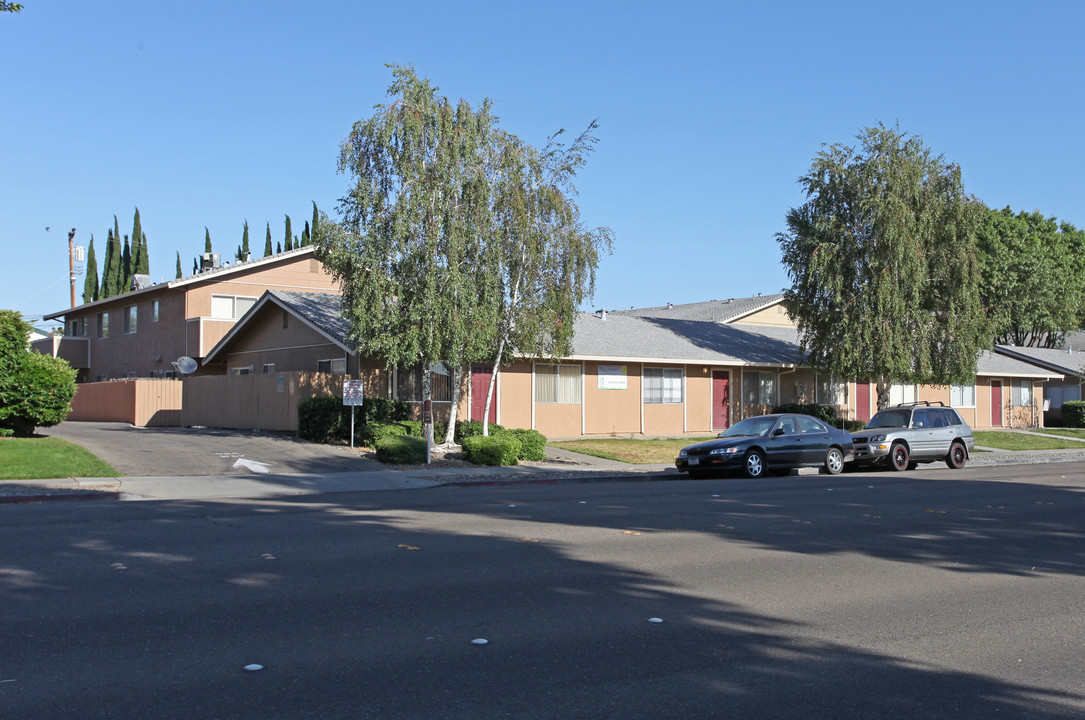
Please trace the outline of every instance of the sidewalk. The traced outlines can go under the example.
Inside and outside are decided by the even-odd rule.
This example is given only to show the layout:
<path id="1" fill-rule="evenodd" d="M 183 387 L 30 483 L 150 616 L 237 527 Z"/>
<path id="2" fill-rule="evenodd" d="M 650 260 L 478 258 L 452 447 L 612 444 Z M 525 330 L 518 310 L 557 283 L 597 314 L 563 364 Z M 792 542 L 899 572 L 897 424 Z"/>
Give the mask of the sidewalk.
<path id="1" fill-rule="evenodd" d="M 334 493 L 422 489 L 448 485 L 490 485 L 524 483 L 589 482 L 594 478 L 621 478 L 628 481 L 657 479 L 662 475 L 685 479 L 671 464 L 634 465 L 547 447 L 549 461 L 506 467 L 419 467 L 401 470 L 384 469 L 355 472 L 210 475 L 154 477 L 70 478 L 44 480 L 0 480 L 0 504 L 34 502 L 56 499 L 116 499 L 124 501 L 163 500 L 256 499 Z M 996 450 L 975 453 L 967 466 L 986 466 L 1085 461 L 1084 448 L 1080 450 L 1055 450 L 1020 452 Z M 817 474 L 817 469 L 801 469 L 800 474 Z"/>

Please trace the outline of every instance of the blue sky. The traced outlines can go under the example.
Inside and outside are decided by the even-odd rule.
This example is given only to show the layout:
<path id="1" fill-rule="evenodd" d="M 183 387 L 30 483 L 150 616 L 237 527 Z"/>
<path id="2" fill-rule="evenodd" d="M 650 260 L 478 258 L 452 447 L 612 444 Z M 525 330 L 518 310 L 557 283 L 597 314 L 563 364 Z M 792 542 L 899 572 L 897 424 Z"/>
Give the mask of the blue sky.
<path id="1" fill-rule="evenodd" d="M 385 63 L 411 63 L 452 98 L 492 99 L 504 128 L 537 145 L 560 127 L 575 133 L 598 117 L 600 143 L 578 181 L 584 222 L 614 229 L 614 253 L 601 261 L 593 307 L 620 308 L 776 293 L 788 284 L 775 239 L 788 209 L 804 202 L 797 181 L 822 143 L 851 142 L 862 126 L 897 123 L 962 168 L 966 189 L 993 207 L 1033 210 L 1085 227 L 1085 133 L 1081 133 L 1084 4 L 1076 2 L 545 2 L 235 2 L 61 1 L 25 0 L 23 13 L 0 16 L 0 244 L 4 252 L 0 307 L 37 317 L 69 306 L 67 229 L 77 227 L 76 243 L 86 245 L 94 234 L 99 266 L 114 214 L 127 234 L 137 206 L 149 244 L 153 280 L 173 279 L 177 251 L 187 275 L 209 229 L 215 250 L 232 258 L 248 219 L 253 250 L 260 255 L 268 221 L 275 241 L 282 241 L 284 213 L 299 234 L 314 202 L 331 215 L 349 183 L 336 170 L 339 143 L 385 96 L 391 77 Z"/>

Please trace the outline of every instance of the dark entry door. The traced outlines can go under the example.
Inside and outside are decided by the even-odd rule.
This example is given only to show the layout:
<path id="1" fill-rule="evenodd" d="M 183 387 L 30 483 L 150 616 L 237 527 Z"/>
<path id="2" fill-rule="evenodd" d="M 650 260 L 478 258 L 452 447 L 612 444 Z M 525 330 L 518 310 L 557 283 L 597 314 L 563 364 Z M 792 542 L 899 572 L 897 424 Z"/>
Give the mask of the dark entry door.
<path id="1" fill-rule="evenodd" d="M 998 427 L 1003 425 L 1002 389 L 1003 389 L 1001 380 L 991 380 L 991 423 L 992 427 Z"/>
<path id="2" fill-rule="evenodd" d="M 471 372 L 471 420 L 481 422 L 484 417 L 486 398 L 493 372 L 493 365 L 472 365 Z M 491 402 L 489 418 L 489 423 L 496 423 L 496 402 Z"/>
<path id="3" fill-rule="evenodd" d="M 729 371 L 712 371 L 712 429 L 721 430 L 729 428 Z"/>
<path id="4" fill-rule="evenodd" d="M 869 421 L 871 417 L 870 406 L 870 382 L 856 382 L 856 407 L 857 419 L 865 423 Z"/>

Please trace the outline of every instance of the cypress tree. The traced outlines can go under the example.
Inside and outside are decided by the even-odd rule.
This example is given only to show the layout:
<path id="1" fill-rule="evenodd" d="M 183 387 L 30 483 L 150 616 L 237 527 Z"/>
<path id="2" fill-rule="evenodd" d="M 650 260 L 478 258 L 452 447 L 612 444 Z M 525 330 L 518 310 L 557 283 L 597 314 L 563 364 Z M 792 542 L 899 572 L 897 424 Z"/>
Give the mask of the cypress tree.
<path id="1" fill-rule="evenodd" d="M 199 269 L 198 263 L 196 258 L 194 258 L 193 261 L 193 273 L 191 274 L 195 275 L 198 274 L 198 267 Z"/>
<path id="2" fill-rule="evenodd" d="M 313 200 L 313 214 L 311 230 L 310 237 L 311 241 L 315 239 L 317 233 L 319 222 L 319 215 L 317 205 Z"/>
<path id="3" fill-rule="evenodd" d="M 99 299 L 99 287 L 97 265 L 94 246 L 94 239 L 92 233 L 89 245 L 87 256 L 85 281 L 83 295 L 83 303 L 87 303 L 95 301 Z"/>
<path id="4" fill-rule="evenodd" d="M 237 261 L 244 261 L 250 253 L 249 238 L 249 227 L 246 219 L 244 225 L 242 243 L 239 247 L 237 253 Z"/>
<path id="5" fill-rule="evenodd" d="M 134 214 L 133 227 L 131 238 L 131 274 L 141 273 L 140 266 L 141 266 L 143 251 L 143 234 L 141 226 L 139 212 L 137 207 Z"/>
<path id="6" fill-rule="evenodd" d="M 176 279 L 182 279 L 182 271 L 179 253 L 177 250 L 176 259 Z"/>
<path id="7" fill-rule="evenodd" d="M 120 260 L 117 239 L 113 234 L 113 230 L 109 228 L 107 238 L 107 247 L 105 253 L 104 264 L 99 293 L 100 299 L 111 297 L 117 294 L 117 284 L 116 273 Z"/>
<path id="8" fill-rule="evenodd" d="M 285 235 L 284 246 L 287 251 L 293 249 L 291 220 L 289 215 L 285 215 Z"/>
<path id="9" fill-rule="evenodd" d="M 209 229 L 205 225 L 205 244 L 204 253 L 213 253 L 212 245 L 209 233 Z"/>
<path id="10" fill-rule="evenodd" d="M 277 242 L 276 245 L 276 254 L 282 253 L 282 249 L 281 242 Z"/>
<path id="11" fill-rule="evenodd" d="M 129 237 L 125 234 L 121 266 L 122 266 L 122 282 L 119 289 L 118 294 L 131 290 L 132 272 L 132 263 L 131 250 L 129 242 Z"/>
<path id="12" fill-rule="evenodd" d="M 307 246 L 311 244 L 311 239 L 309 222 L 306 220 L 304 227 L 301 238 L 301 247 Z"/>
<path id="13" fill-rule="evenodd" d="M 147 237 L 145 233 L 142 233 L 141 251 L 138 269 L 135 271 L 145 275 L 150 275 L 149 266 L 149 257 L 147 241 Z"/>
<path id="14" fill-rule="evenodd" d="M 270 224 L 268 221 L 266 231 L 266 237 L 264 251 L 264 258 L 272 255 L 274 251 L 273 250 L 271 233 L 270 228 Z"/>

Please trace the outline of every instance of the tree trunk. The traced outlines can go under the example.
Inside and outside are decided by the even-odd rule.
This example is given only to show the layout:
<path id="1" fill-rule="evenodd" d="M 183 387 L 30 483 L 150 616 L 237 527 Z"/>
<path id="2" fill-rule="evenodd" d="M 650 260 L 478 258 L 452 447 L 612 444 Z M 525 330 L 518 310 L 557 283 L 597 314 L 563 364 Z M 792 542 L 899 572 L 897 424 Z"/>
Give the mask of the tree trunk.
<path id="1" fill-rule="evenodd" d="M 877 408 L 879 411 L 888 407 L 890 399 L 890 384 L 883 379 L 879 379 L 877 383 Z"/>
<path id="2" fill-rule="evenodd" d="M 458 409 L 462 395 L 463 366 L 458 366 L 450 371 L 450 379 L 452 384 L 451 403 L 450 411 L 447 429 L 443 445 L 450 446 L 454 444 L 455 432 L 455 427 L 458 415 Z"/>
<path id="3" fill-rule="evenodd" d="M 430 368 L 430 364 L 423 361 L 422 368 L 422 383 L 423 413 L 426 406 L 430 407 L 432 412 L 432 402 Z M 433 427 L 432 422 L 427 424 L 423 415 L 423 435 L 426 442 L 426 464 L 431 463 L 431 450 L 433 442 Z"/>

